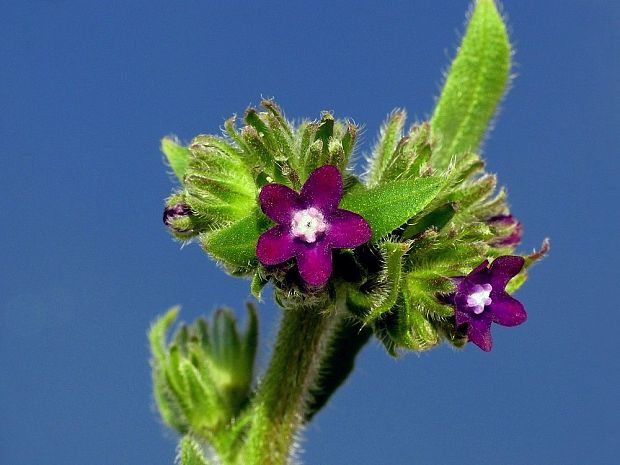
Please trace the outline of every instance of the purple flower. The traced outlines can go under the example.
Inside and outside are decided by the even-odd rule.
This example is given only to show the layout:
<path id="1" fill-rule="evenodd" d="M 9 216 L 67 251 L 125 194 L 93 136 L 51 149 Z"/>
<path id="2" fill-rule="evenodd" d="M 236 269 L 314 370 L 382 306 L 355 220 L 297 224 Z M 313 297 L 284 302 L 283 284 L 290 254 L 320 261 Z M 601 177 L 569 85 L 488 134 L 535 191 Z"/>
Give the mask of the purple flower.
<path id="1" fill-rule="evenodd" d="M 314 170 L 303 186 L 299 194 L 285 185 L 275 183 L 266 185 L 260 191 L 259 199 L 263 212 L 278 224 L 261 235 L 258 241 L 256 251 L 259 261 L 264 265 L 276 265 L 295 257 L 302 280 L 313 286 L 320 286 L 326 283 L 332 272 L 332 248 L 353 248 L 363 244 L 371 239 L 371 229 L 367 221 L 358 214 L 337 208 L 343 194 L 343 182 L 341 173 L 335 166 L 326 165 Z"/>
<path id="2" fill-rule="evenodd" d="M 490 351 L 492 347 L 491 326 L 492 322 L 505 326 L 515 326 L 524 322 L 527 317 L 526 311 L 521 303 L 509 295 L 505 290 L 507 283 L 520 272 L 524 264 L 523 256 L 499 256 L 489 265 L 488 259 L 484 261 L 465 277 L 457 278 L 457 288 L 452 300 L 455 306 L 456 327 L 467 324 L 467 335 L 469 340 L 485 351 Z"/>
<path id="3" fill-rule="evenodd" d="M 492 245 L 499 247 L 513 247 L 517 245 L 521 242 L 523 231 L 523 225 L 513 215 L 510 214 L 506 215 L 498 215 L 489 219 L 488 222 L 491 226 L 508 227 L 513 226 L 513 228 L 509 234 L 505 236 L 496 238 L 492 241 Z"/>

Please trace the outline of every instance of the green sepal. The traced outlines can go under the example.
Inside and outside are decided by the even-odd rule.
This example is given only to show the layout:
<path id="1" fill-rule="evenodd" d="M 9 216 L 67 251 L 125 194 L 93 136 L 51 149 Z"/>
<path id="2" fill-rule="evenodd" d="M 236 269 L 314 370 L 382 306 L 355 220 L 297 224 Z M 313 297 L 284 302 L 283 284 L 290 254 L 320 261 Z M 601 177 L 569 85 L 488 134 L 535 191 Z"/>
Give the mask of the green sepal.
<path id="1" fill-rule="evenodd" d="M 388 312 L 375 322 L 375 334 L 384 345 L 389 354 L 395 357 L 398 356 L 398 350 L 425 351 L 439 344 L 441 338 L 437 326 L 443 321 L 442 317 L 437 320 L 434 313 L 429 311 L 427 304 L 433 294 L 423 293 L 411 293 L 405 282 L 403 288 L 396 305 Z M 449 308 L 446 313 L 450 312 Z"/>
<path id="2" fill-rule="evenodd" d="M 204 455 L 202 447 L 190 435 L 182 437 L 178 447 L 177 464 L 180 465 L 212 465 L 212 462 L 207 460 Z"/>
<path id="3" fill-rule="evenodd" d="M 259 265 L 256 255 L 256 246 L 259 236 L 270 227 L 270 220 L 261 213 L 257 211 L 230 225 L 212 232 L 203 233 L 200 237 L 201 243 L 206 251 L 217 260 L 221 261 L 231 271 L 237 274 L 249 273 Z"/>
<path id="4" fill-rule="evenodd" d="M 433 143 L 431 135 L 430 127 L 428 123 L 422 123 L 412 127 L 408 135 L 404 137 L 399 141 L 389 162 L 385 168 L 382 177 L 382 182 L 410 179 L 430 174 L 430 160 L 432 152 Z"/>
<path id="5" fill-rule="evenodd" d="M 244 118 L 247 125 L 242 131 L 242 136 L 251 148 L 256 151 L 263 163 L 266 172 L 270 174 L 273 180 L 284 183 L 289 183 L 294 187 L 299 186 L 299 157 L 293 149 L 292 129 L 279 108 L 271 100 L 264 100 L 260 103 L 268 112 L 258 112 L 253 108 L 247 109 Z"/>
<path id="6" fill-rule="evenodd" d="M 174 306 L 168 310 L 165 314 L 158 318 L 151 326 L 148 333 L 149 341 L 154 363 L 164 365 L 167 356 L 166 351 L 166 337 L 167 333 L 175 321 L 180 310 L 180 306 Z"/>
<path id="7" fill-rule="evenodd" d="M 184 178 L 189 161 L 190 152 L 188 148 L 179 144 L 176 139 L 169 137 L 164 137 L 161 141 L 161 150 L 164 154 L 170 166 L 178 180 L 182 183 Z"/>
<path id="8" fill-rule="evenodd" d="M 315 140 L 320 140 L 322 143 L 322 155 L 323 159 L 318 160 L 316 167 L 321 166 L 326 163 L 322 163 L 328 156 L 329 152 L 328 150 L 329 142 L 332 137 L 334 133 L 334 128 L 335 120 L 332 114 L 325 112 L 322 116 L 317 128 L 315 136 Z"/>
<path id="9" fill-rule="evenodd" d="M 251 282 L 250 289 L 252 296 L 256 298 L 258 301 L 262 301 L 262 292 L 264 288 L 269 282 L 269 278 L 265 276 L 260 267 L 254 274 Z"/>
<path id="10" fill-rule="evenodd" d="M 413 308 L 436 320 L 444 320 L 454 315 L 453 307 L 442 302 L 437 298 L 441 294 L 448 294 L 454 290 L 454 284 L 451 279 L 447 278 L 441 274 L 436 273 L 430 265 L 427 269 L 419 268 L 406 274 L 403 280 L 403 297 L 407 308 Z"/>
<path id="11" fill-rule="evenodd" d="M 378 246 L 383 256 L 383 269 L 381 275 L 380 281 L 373 291 L 370 296 L 370 306 L 367 313 L 363 316 L 363 323 L 368 326 L 391 309 L 396 303 L 400 291 L 402 274 L 403 261 L 403 257 L 409 249 L 410 244 L 385 241 Z"/>
<path id="12" fill-rule="evenodd" d="M 460 276 L 465 275 L 482 262 L 482 260 L 501 254 L 501 250 L 490 247 L 488 241 L 495 237 L 490 227 L 484 223 L 472 223 L 464 227 L 455 227 L 445 228 L 440 232 L 430 229 L 412 239 L 411 251 L 408 255 L 408 269 L 420 272 L 432 272 L 439 275 L 448 276 Z"/>
<path id="13" fill-rule="evenodd" d="M 170 343 L 166 342 L 167 333 L 178 315 L 178 308 L 173 308 L 154 323 L 149 333 L 151 348 L 155 399 L 165 423 L 182 433 L 190 431 L 210 443 L 217 449 L 229 432 L 230 425 L 242 412 L 248 403 L 252 385 L 257 344 L 258 320 L 255 307 L 249 303 L 246 329 L 242 332 L 238 329 L 233 313 L 226 309 L 220 309 L 214 315 L 211 323 L 201 318 L 191 325 L 183 325 L 176 331 Z"/>
<path id="14" fill-rule="evenodd" d="M 236 221 L 246 216 L 256 206 L 257 187 L 251 170 L 243 159 L 243 155 L 238 149 L 222 139 L 207 134 L 195 137 L 190 146 L 191 155 L 184 179 L 186 201 L 196 215 L 210 222 L 217 227 Z"/>
<path id="15" fill-rule="evenodd" d="M 381 182 L 385 171 L 394 161 L 397 146 L 402 137 L 402 132 L 406 117 L 406 112 L 403 110 L 396 109 L 390 115 L 381 128 L 379 138 L 373 149 L 368 170 L 367 181 L 367 185 L 371 187 L 378 186 Z"/>
<path id="16" fill-rule="evenodd" d="M 373 333 L 371 328 L 362 326 L 351 319 L 343 318 L 329 340 L 324 358 L 320 362 L 318 383 L 310 391 L 310 397 L 305 412 L 305 423 L 309 422 L 326 404 L 334 393 L 345 381 L 353 370 L 356 358 L 361 349 L 366 345 Z"/>
<path id="17" fill-rule="evenodd" d="M 533 265 L 546 256 L 549 251 L 550 247 L 549 239 L 545 239 L 539 249 L 524 257 L 525 261 L 524 267 L 521 272 L 511 279 L 506 286 L 506 292 L 511 294 L 517 291 L 526 281 L 528 277 L 528 269 Z"/>
<path id="18" fill-rule="evenodd" d="M 511 50 L 506 27 L 495 5 L 493 0 L 477 0 L 457 54 L 447 74 L 445 84 L 431 120 L 431 126 L 439 144 L 433 154 L 433 166 L 442 169 L 448 166 L 453 157 L 467 151 L 477 150 L 509 82 Z"/>
<path id="19" fill-rule="evenodd" d="M 174 218 L 169 218 L 168 230 L 175 238 L 182 241 L 186 241 L 205 231 L 211 230 L 213 227 L 213 223 L 206 218 L 193 213 L 186 216 L 181 216 Z M 174 192 L 166 201 L 165 206 L 166 208 L 171 207 L 177 204 L 188 204 L 187 197 L 184 191 Z"/>
<path id="20" fill-rule="evenodd" d="M 464 184 L 464 185 L 459 188 L 454 190 L 447 196 L 447 200 L 455 204 L 459 213 L 464 211 L 476 203 L 484 200 L 494 192 L 497 182 L 496 176 L 491 174 L 486 174 L 475 180 Z"/>
<path id="21" fill-rule="evenodd" d="M 165 424 L 179 432 L 183 433 L 188 430 L 188 422 L 184 412 L 183 406 L 179 403 L 175 390 L 171 387 L 167 377 L 168 357 L 168 351 L 166 339 L 167 334 L 177 317 L 180 307 L 176 306 L 171 309 L 153 323 L 148 333 L 148 337 L 152 356 L 151 362 L 153 387 L 155 401 L 161 416 Z"/>
<path id="22" fill-rule="evenodd" d="M 346 122 L 345 125 L 346 128 L 343 136 L 342 137 L 341 142 L 344 152 L 344 165 L 349 160 L 354 151 L 355 144 L 357 137 L 358 129 L 354 124 L 350 122 Z"/>
<path id="23" fill-rule="evenodd" d="M 422 233 L 428 229 L 432 228 L 437 231 L 441 231 L 450 221 L 454 216 L 456 212 L 455 204 L 449 203 L 437 208 L 424 215 L 411 221 L 409 225 L 405 229 L 401 237 L 405 240 L 409 239 L 417 235 Z"/>
<path id="24" fill-rule="evenodd" d="M 525 269 L 511 279 L 507 284 L 505 289 L 507 293 L 511 294 L 515 292 L 527 281 L 528 275 L 527 270 Z"/>
<path id="25" fill-rule="evenodd" d="M 350 191 L 343 197 L 340 208 L 352 211 L 361 215 L 369 222 L 372 230 L 372 241 L 376 240 L 388 234 L 404 224 L 430 203 L 441 189 L 443 185 L 441 178 L 427 177 L 393 182 L 367 190 L 360 190 Z"/>
<path id="26" fill-rule="evenodd" d="M 413 302 L 405 301 L 405 307 L 398 312 L 398 322 L 392 329 L 391 335 L 395 341 L 395 345 L 399 348 L 418 352 L 428 350 L 439 344 L 440 338 L 437 330 L 433 324 Z"/>

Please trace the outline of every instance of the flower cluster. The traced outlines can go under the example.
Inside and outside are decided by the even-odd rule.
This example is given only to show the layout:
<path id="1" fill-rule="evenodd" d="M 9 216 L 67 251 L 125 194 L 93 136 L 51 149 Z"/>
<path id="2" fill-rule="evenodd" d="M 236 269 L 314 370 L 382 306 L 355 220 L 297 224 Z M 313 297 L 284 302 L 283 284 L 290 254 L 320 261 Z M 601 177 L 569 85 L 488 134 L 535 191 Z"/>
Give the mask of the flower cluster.
<path id="1" fill-rule="evenodd" d="M 484 164 L 477 154 L 466 151 L 447 164 L 427 122 L 404 131 L 405 112 L 395 111 L 384 125 L 363 177 L 356 177 L 348 167 L 358 129 L 350 122 L 337 120 L 326 112 L 319 121 L 307 121 L 294 128 L 273 101 L 263 101 L 264 113 L 251 108 L 245 114 L 245 126 L 238 131 L 232 119 L 225 124 L 227 137 L 200 135 L 186 148 L 167 139 L 163 147 L 183 186 L 168 199 L 162 220 L 177 239 L 187 241 L 197 237 L 204 249 L 234 276 L 252 276 L 252 293 L 258 297 L 269 282 L 273 285 L 276 302 L 283 307 L 327 308 L 339 302 L 362 327 L 370 329 L 393 356 L 405 350 L 424 351 L 446 341 L 460 348 L 468 340 L 487 352 L 492 348 L 491 323 L 512 327 L 525 321 L 526 313 L 521 304 L 510 295 L 526 280 L 527 270 L 546 250 L 527 256 L 515 255 L 515 249 L 522 239 L 523 226 L 508 209 L 503 189 L 496 193 L 497 177 L 484 172 Z"/>

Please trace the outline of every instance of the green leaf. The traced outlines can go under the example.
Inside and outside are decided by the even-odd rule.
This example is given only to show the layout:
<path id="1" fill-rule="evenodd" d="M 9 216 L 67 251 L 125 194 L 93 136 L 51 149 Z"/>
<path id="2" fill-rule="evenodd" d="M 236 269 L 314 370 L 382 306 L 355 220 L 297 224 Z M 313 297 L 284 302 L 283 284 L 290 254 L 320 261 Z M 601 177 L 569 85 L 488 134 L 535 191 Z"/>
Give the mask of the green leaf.
<path id="1" fill-rule="evenodd" d="M 204 248 L 216 259 L 221 261 L 226 265 L 235 267 L 241 269 L 250 269 L 256 266 L 257 262 L 256 251 L 256 245 L 259 237 L 269 226 L 269 221 L 263 214 L 254 211 L 252 214 L 230 225 L 212 232 L 201 234 L 201 241 Z"/>
<path id="2" fill-rule="evenodd" d="M 495 5 L 493 0 L 477 0 L 459 50 L 450 68 L 440 97 L 431 120 L 431 125 L 434 134 L 438 139 L 439 145 L 433 154 L 433 167 L 443 169 L 448 166 L 453 156 L 464 152 L 477 150 L 507 86 L 509 79 L 511 50 L 506 27 Z"/>
<path id="3" fill-rule="evenodd" d="M 372 240 L 376 240 L 388 234 L 405 223 L 430 203 L 442 187 L 442 181 L 434 177 L 422 178 L 392 182 L 372 189 L 351 191 L 345 195 L 339 207 L 358 213 L 368 221 L 372 229 Z"/>
<path id="4" fill-rule="evenodd" d="M 437 231 L 441 231 L 450 221 L 454 216 L 456 212 L 454 204 L 449 203 L 441 206 L 420 217 L 413 221 L 403 232 L 402 239 L 409 239 L 417 235 L 422 233 L 429 228 L 433 228 Z"/>
<path id="5" fill-rule="evenodd" d="M 178 465 L 209 465 L 212 463 L 206 459 L 199 444 L 189 436 L 184 436 L 181 440 L 179 444 L 177 462 Z"/>
<path id="6" fill-rule="evenodd" d="M 187 360 L 183 359 L 180 363 L 179 370 L 182 374 L 186 382 L 187 390 L 184 394 L 184 399 L 191 407 L 188 416 L 194 421 L 192 427 L 208 425 L 213 428 L 220 416 L 218 409 L 217 399 L 212 385 L 205 380 L 202 373 Z"/>
<path id="7" fill-rule="evenodd" d="M 177 178 L 182 182 L 189 162 L 189 156 L 190 152 L 188 148 L 180 145 L 173 139 L 168 137 L 164 137 L 161 142 L 161 149 L 167 159 L 169 164 Z"/>
<path id="8" fill-rule="evenodd" d="M 269 279 L 264 276 L 262 270 L 260 269 L 254 273 L 251 283 L 250 287 L 251 293 L 259 302 L 262 302 L 262 292 L 265 286 L 269 283 Z"/>

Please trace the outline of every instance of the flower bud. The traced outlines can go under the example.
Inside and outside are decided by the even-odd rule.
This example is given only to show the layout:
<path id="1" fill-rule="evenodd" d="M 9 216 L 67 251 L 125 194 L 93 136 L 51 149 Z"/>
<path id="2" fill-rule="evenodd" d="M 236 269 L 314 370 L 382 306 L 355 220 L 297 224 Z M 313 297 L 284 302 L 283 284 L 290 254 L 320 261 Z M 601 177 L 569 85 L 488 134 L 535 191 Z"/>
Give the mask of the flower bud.
<path id="1" fill-rule="evenodd" d="M 178 223 L 191 215 L 191 208 L 187 204 L 181 203 L 177 203 L 173 205 L 168 206 L 164 209 L 163 216 L 163 221 L 165 225 L 175 232 L 181 234 L 186 233 L 190 231 L 189 229 L 179 227 Z"/>
<path id="2" fill-rule="evenodd" d="M 515 247 L 521 242 L 523 231 L 523 226 L 513 215 L 510 214 L 506 215 L 498 215 L 490 218 L 487 222 L 491 227 L 497 231 L 498 235 L 495 239 L 492 240 L 491 245 L 498 247 Z"/>

